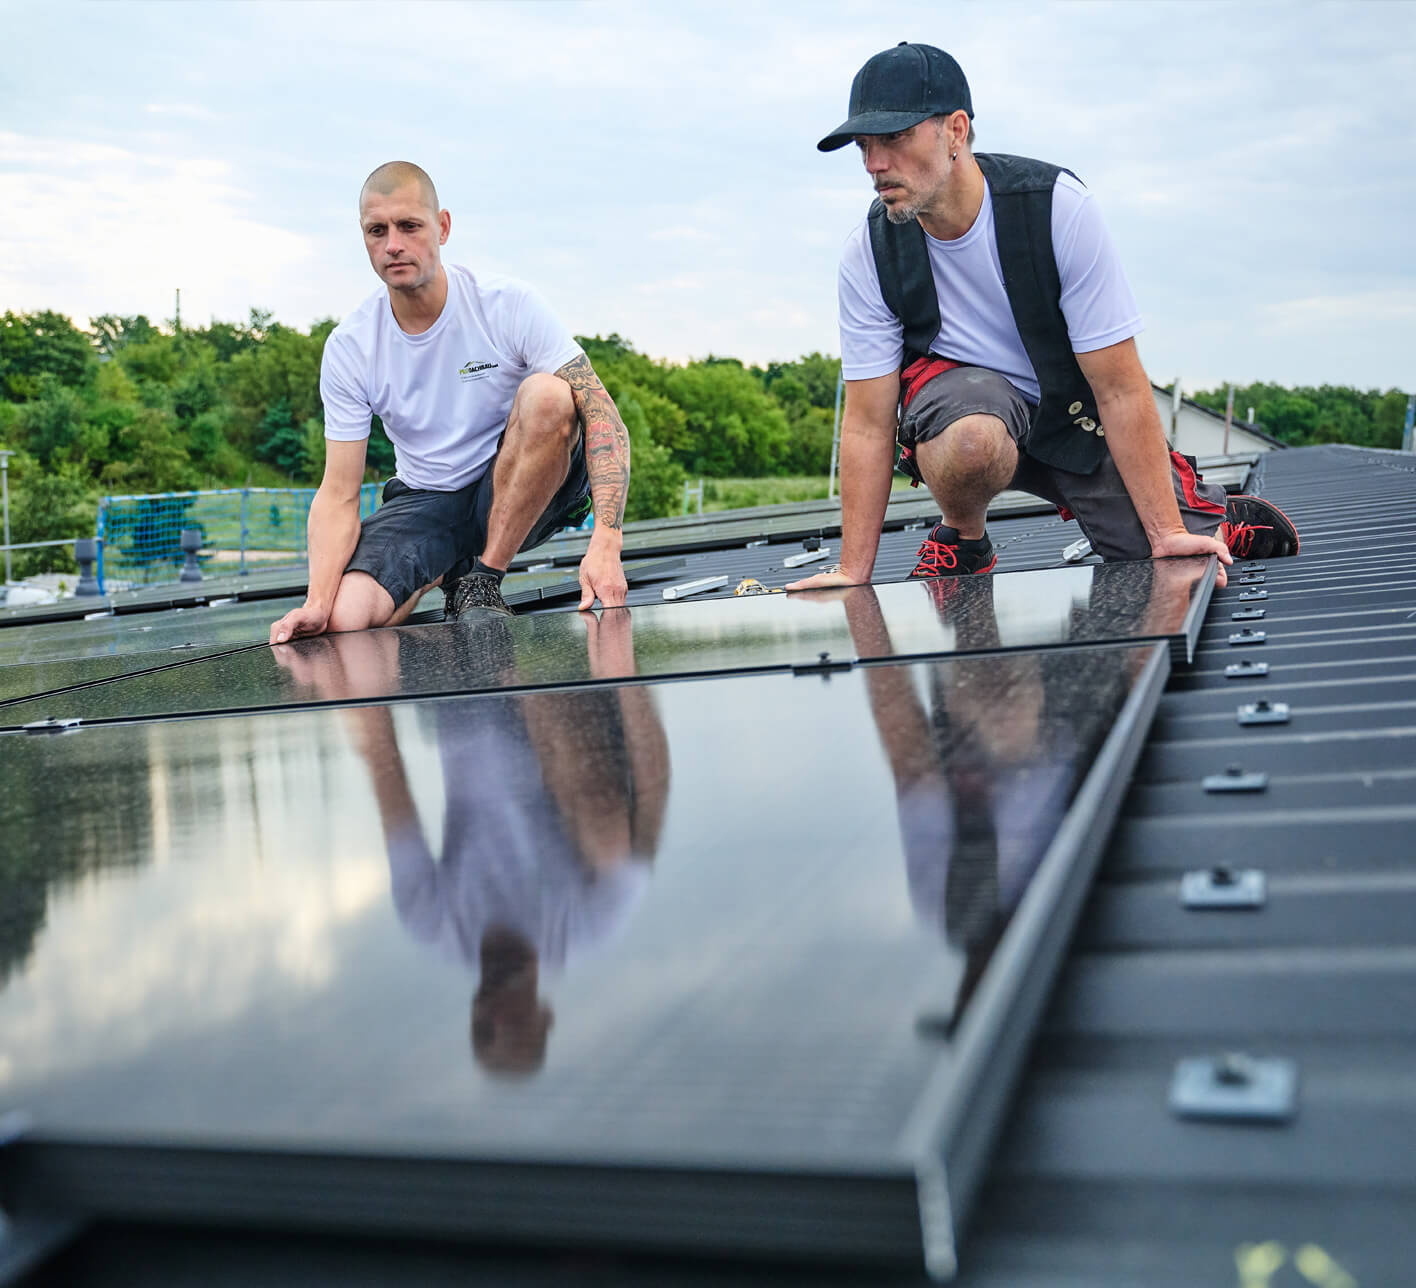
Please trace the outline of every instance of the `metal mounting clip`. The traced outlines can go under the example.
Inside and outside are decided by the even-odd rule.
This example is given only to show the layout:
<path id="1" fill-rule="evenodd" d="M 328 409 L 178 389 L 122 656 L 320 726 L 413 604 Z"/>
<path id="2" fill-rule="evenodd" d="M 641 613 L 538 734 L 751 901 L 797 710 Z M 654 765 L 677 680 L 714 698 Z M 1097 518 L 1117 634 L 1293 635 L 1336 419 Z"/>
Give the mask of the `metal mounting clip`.
<path id="1" fill-rule="evenodd" d="M 1273 702 L 1261 698 L 1252 703 L 1240 705 L 1237 709 L 1237 717 L 1239 725 L 1280 724 L 1289 723 L 1290 709 L 1288 704 L 1283 702 Z"/>
<path id="2" fill-rule="evenodd" d="M 1177 1063 L 1170 1090 L 1169 1102 L 1173 1112 L 1184 1118 L 1281 1122 L 1291 1119 L 1296 1111 L 1297 1070 L 1294 1061 L 1280 1058 L 1256 1058 L 1240 1053 L 1226 1053 L 1219 1056 L 1183 1059 Z"/>
<path id="3" fill-rule="evenodd" d="M 1182 905 L 1190 910 L 1261 908 L 1266 899 L 1266 880 L 1263 872 L 1256 869 L 1236 870 L 1222 866 L 1186 873 L 1181 879 L 1180 892 Z"/>
<path id="4" fill-rule="evenodd" d="M 1206 792 L 1215 793 L 1252 792 L 1265 790 L 1268 782 L 1268 775 L 1260 771 L 1246 772 L 1238 763 L 1227 766 L 1223 773 L 1206 776 L 1202 781 L 1203 788 Z"/>

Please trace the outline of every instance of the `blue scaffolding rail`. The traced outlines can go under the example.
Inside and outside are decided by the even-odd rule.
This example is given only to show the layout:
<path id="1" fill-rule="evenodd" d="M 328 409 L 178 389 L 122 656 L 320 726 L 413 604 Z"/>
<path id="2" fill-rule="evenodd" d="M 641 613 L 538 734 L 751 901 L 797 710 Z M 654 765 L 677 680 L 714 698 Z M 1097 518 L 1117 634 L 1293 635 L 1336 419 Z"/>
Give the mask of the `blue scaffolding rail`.
<path id="1" fill-rule="evenodd" d="M 246 488 L 103 497 L 99 502 L 95 534 L 98 540 L 98 578 L 101 588 L 113 583 L 140 585 L 177 581 L 184 562 L 180 532 L 193 528 L 202 533 L 200 561 L 206 575 L 234 574 L 305 565 L 307 516 L 316 488 Z M 382 483 L 369 483 L 360 488 L 360 519 L 370 516 L 381 501 Z"/>

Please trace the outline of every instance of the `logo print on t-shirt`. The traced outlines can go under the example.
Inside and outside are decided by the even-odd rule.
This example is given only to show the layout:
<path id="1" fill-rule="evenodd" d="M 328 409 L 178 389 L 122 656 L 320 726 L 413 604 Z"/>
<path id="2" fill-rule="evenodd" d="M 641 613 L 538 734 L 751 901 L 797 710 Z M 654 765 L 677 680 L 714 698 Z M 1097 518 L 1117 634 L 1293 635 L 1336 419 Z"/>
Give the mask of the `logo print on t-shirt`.
<path id="1" fill-rule="evenodd" d="M 465 383 L 484 378 L 499 366 L 496 362 L 488 361 L 479 361 L 474 359 L 467 362 L 458 372 L 461 382 Z"/>

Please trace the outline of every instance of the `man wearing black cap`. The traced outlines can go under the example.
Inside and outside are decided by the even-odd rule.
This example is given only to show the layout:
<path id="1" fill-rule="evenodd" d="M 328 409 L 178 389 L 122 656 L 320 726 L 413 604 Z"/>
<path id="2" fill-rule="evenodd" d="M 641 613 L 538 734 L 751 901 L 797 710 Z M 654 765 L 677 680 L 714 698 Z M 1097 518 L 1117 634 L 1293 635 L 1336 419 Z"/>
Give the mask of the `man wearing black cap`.
<path id="1" fill-rule="evenodd" d="M 985 573 L 996 561 L 984 524 L 989 500 L 1009 486 L 1042 496 L 1076 518 L 1097 554 L 1108 560 L 1216 553 L 1224 567 L 1233 558 L 1297 554 L 1299 536 L 1282 512 L 1257 497 L 1232 497 L 1198 477 L 1192 461 L 1170 450 L 1134 340 L 1142 321 L 1092 196 L 1069 170 L 1025 158 L 974 152 L 971 95 L 961 68 L 947 53 L 931 46 L 903 43 L 870 59 L 853 80 L 848 119 L 817 145 L 824 152 L 855 142 L 878 197 L 844 247 L 839 276 L 840 330 L 846 401 L 841 443 L 843 531 L 840 565 L 788 589 L 869 582 L 890 489 L 894 443 L 898 436 L 901 468 L 939 500 L 943 519 L 924 541 L 912 577 Z"/>

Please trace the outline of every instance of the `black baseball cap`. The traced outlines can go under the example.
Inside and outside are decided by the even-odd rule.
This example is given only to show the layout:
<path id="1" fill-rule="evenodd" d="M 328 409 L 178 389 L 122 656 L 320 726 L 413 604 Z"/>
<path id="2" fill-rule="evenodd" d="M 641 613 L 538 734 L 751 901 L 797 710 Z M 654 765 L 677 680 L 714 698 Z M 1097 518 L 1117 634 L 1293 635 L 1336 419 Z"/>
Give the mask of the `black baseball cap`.
<path id="1" fill-rule="evenodd" d="M 848 118 L 816 146 L 825 153 L 843 147 L 857 135 L 887 134 L 904 130 L 929 117 L 964 110 L 973 118 L 969 87 L 960 66 L 948 53 L 929 45 L 903 42 L 870 58 L 855 76 L 851 89 Z"/>

